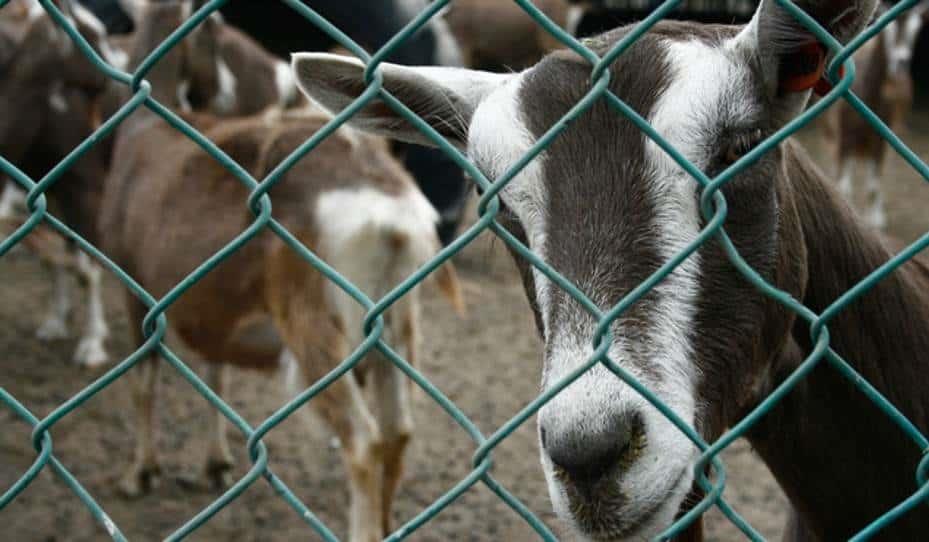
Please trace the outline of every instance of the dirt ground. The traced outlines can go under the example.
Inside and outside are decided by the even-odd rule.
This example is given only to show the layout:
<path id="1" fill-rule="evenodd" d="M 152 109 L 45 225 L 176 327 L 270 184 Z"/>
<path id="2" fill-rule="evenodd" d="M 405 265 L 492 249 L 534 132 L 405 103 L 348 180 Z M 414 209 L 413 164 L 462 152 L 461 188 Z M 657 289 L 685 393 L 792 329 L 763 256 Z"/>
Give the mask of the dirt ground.
<path id="1" fill-rule="evenodd" d="M 489 435 L 537 395 L 540 377 L 540 347 L 522 290 L 501 245 L 482 239 L 456 259 L 467 290 L 468 317 L 458 319 L 432 290 L 426 290 L 423 319 L 422 371 Z M 146 497 L 127 501 L 115 495 L 112 478 L 127 466 L 133 445 L 128 382 L 118 381 L 58 423 L 52 430 L 56 455 L 96 497 L 131 541 L 162 539 L 216 498 L 215 494 L 185 491 L 174 479 L 196 475 L 201 463 L 208 404 L 169 368 L 162 373 L 159 449 L 166 476 L 160 487 Z M 51 273 L 23 252 L 0 259 L 0 384 L 41 418 L 96 377 L 70 363 L 75 339 L 46 343 L 34 338 L 50 293 Z M 317 418 L 295 416 L 266 436 L 273 469 L 339 536 L 345 536 L 347 496 L 339 454 Z M 401 523 L 413 517 L 467 475 L 475 446 L 453 420 L 423 393 L 415 401 L 416 432 L 394 516 Z M 46 469 L 21 496 L 0 512 L 0 539 L 14 541 L 88 541 L 106 538 L 76 497 Z M 261 480 L 193 535 L 190 540 L 231 541 L 318 540 L 316 534 Z M 472 540 L 532 540 L 536 538 L 520 518 L 480 483 L 409 538 L 415 541 Z M 738 442 L 722 456 L 730 472 L 725 496 L 767 538 L 778 539 L 787 503 L 770 475 L 745 442 Z M 508 438 L 494 453 L 494 476 L 559 534 L 559 526 L 551 511 L 538 459 L 533 419 Z M 893 157 L 885 181 L 891 232 L 908 241 L 929 229 L 929 189 L 899 158 Z M 255 426 L 286 400 L 276 381 L 255 373 L 234 372 L 227 400 Z M 27 427 L 4 408 L 0 408 L 0 491 L 10 486 L 35 459 Z M 122 306 L 122 287 L 112 277 L 107 284 L 107 308 L 112 320 L 111 352 L 120 359 L 130 352 L 128 325 Z M 921 155 L 929 158 L 929 113 L 914 114 L 911 131 L 902 136 Z M 707 517 L 709 540 L 742 540 L 743 536 L 714 510 Z M 238 464 L 235 474 L 241 477 L 248 468 L 244 437 L 230 428 L 230 439 Z M 802 138 L 825 160 L 816 132 L 809 132 Z M 204 366 L 192 361 L 201 374 Z"/>

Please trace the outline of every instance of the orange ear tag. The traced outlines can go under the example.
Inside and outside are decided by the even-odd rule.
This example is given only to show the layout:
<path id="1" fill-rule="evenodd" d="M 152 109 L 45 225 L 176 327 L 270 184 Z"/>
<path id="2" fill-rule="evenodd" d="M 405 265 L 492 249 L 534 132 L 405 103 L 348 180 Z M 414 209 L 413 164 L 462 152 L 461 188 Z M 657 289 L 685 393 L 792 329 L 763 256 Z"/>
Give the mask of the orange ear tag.
<path id="1" fill-rule="evenodd" d="M 780 86 L 782 91 L 793 92 L 800 92 L 811 89 L 816 89 L 820 83 L 825 69 L 825 51 L 819 43 L 812 43 L 805 46 L 790 56 L 787 64 L 782 65 L 781 82 Z"/>
<path id="2" fill-rule="evenodd" d="M 823 96 L 829 93 L 833 88 L 833 84 L 827 80 L 825 76 L 822 76 L 813 88 L 814 92 L 819 96 Z M 845 74 L 844 66 L 839 66 L 837 74 L 840 80 Z"/>

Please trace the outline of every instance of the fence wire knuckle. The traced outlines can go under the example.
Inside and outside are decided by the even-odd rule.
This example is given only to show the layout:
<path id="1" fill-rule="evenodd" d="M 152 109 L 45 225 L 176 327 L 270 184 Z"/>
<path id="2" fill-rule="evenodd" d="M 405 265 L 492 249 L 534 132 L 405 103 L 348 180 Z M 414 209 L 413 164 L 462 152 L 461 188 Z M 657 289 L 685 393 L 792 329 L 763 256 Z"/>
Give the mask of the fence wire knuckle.
<path id="1" fill-rule="evenodd" d="M 852 54 L 919 0 L 903 0 L 882 14 L 870 27 L 844 45 L 790 0 L 774 0 L 812 34 L 834 56 L 825 74 L 836 85 L 818 102 L 711 179 L 610 90 L 610 67 L 628 48 L 679 5 L 682 0 L 667 0 L 659 5 L 601 57 L 550 20 L 529 0 L 512 0 L 546 32 L 590 65 L 589 87 L 584 96 L 497 179 L 490 179 L 425 121 L 384 88 L 380 63 L 453 1 L 435 0 L 372 55 L 301 0 L 279 0 L 364 62 L 364 91 L 259 181 L 199 131 L 151 96 L 152 87 L 145 77 L 158 62 L 228 0 L 207 1 L 156 47 L 132 73 L 125 73 L 106 63 L 52 0 L 38 0 L 55 24 L 99 71 L 131 91 L 125 103 L 38 182 L 0 156 L 0 171 L 26 191 L 27 219 L 0 243 L 0 258 L 43 223 L 74 242 L 125 285 L 148 308 L 141 324 L 144 344 L 40 420 L 9 392 L 0 387 L 0 404 L 32 429 L 31 442 L 37 456 L 29 467 L 0 497 L 0 511 L 12 502 L 47 468 L 79 499 L 112 540 L 123 541 L 125 536 L 99 503 L 55 455 L 52 434 L 54 426 L 147 357 L 158 354 L 245 437 L 251 469 L 220 496 L 166 538 L 180 541 L 193 533 L 262 477 L 314 532 L 328 542 L 339 539 L 269 467 L 269 452 L 262 438 L 376 349 L 435 401 L 474 443 L 470 472 L 386 539 L 392 541 L 404 540 L 479 482 L 488 488 L 544 540 L 557 538 L 527 506 L 493 478 L 493 450 L 567 386 L 598 365 L 607 369 L 661 412 L 700 452 L 693 474 L 705 496 L 658 537 L 666 540 L 682 532 L 714 505 L 752 541 L 764 538 L 723 499 L 727 471 L 719 455 L 746 432 L 815 368 L 824 363 L 847 378 L 910 438 L 923 454 L 914 476 L 917 487 L 910 497 L 866 526 L 853 540 L 867 540 L 912 508 L 929 502 L 929 441 L 909 420 L 831 348 L 828 325 L 841 311 L 929 245 L 929 232 L 856 284 L 818 314 L 763 279 L 742 257 L 724 229 L 728 208 L 722 188 L 737 175 L 841 99 L 850 104 L 923 179 L 929 181 L 929 168 L 850 89 L 856 73 Z M 695 239 L 606 311 L 497 222 L 500 192 L 576 120 L 600 100 L 637 127 L 695 182 L 700 191 L 699 209 L 706 222 Z M 487 437 L 462 410 L 384 340 L 384 312 L 484 231 L 490 231 L 532 267 L 576 301 L 597 322 L 589 358 L 534 399 Z M 478 203 L 476 220 L 464 233 L 380 299 L 370 299 L 350 281 L 316 255 L 273 217 L 270 191 L 294 165 L 374 100 L 381 100 L 447 154 L 484 192 Z M 254 428 L 208 386 L 163 342 L 168 328 L 167 309 L 190 288 L 249 241 L 266 229 L 365 310 L 362 342 L 330 372 L 297 395 Z M 752 285 L 808 325 L 813 348 L 799 366 L 768 397 L 714 442 L 708 442 L 631 374 L 609 357 L 613 323 L 699 249 L 711 241 L 720 244 L 727 259 Z M 161 297 L 155 298 L 109 258 L 47 210 L 46 193 L 76 161 L 142 106 L 201 148 L 249 191 L 244 203 L 254 218 L 250 225 Z M 0 0 L 0 10 L 10 1 Z"/>

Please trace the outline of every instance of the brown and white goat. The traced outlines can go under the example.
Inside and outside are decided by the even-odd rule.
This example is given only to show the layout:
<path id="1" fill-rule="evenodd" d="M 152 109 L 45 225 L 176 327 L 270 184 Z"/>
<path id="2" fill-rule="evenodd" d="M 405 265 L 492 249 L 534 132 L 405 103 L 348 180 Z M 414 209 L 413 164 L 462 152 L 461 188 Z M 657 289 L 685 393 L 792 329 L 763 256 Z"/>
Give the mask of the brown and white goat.
<path id="1" fill-rule="evenodd" d="M 466 154 L 490 180 L 498 179 L 554 125 L 563 131 L 501 191 L 500 223 L 606 311 L 696 239 L 706 223 L 699 210 L 700 186 L 631 122 L 600 99 L 568 125 L 558 122 L 591 88 L 589 63 L 565 50 L 520 73 L 500 75 L 464 70 L 380 65 L 384 86 Z M 740 420 L 792 373 L 812 350 L 808 324 L 754 287 L 728 260 L 720 242 L 707 242 L 615 321 L 607 354 L 710 442 Z M 612 64 L 609 88 L 700 169 L 714 177 L 804 110 L 812 88 L 821 78 L 825 56 L 811 35 L 773 0 L 762 0 L 752 21 L 741 27 L 667 21 L 656 24 Z M 596 365 L 567 386 L 538 412 L 540 454 L 554 509 L 580 540 L 652 540 L 689 506 L 698 448 L 649 402 L 602 365 Z M 788 495 L 796 513 L 789 536 L 810 540 L 846 539 L 911 495 L 922 451 L 853 383 L 823 362 L 746 434 Z M 787 140 L 748 166 L 722 189 L 729 205 L 724 227 L 738 251 L 763 278 L 819 313 L 891 256 L 890 245 L 858 220 L 800 147 Z M 929 351 L 929 266 L 923 257 L 911 260 L 836 315 L 829 325 L 832 346 L 925 434 L 929 433 L 929 395 L 925 391 L 929 362 L 918 353 Z M 598 323 L 582 306 L 521 258 L 516 258 L 544 344 L 542 390 L 549 390 L 591 357 Z M 365 90 L 361 63 L 326 54 L 299 54 L 293 60 L 299 85 L 328 110 L 338 111 Z M 844 44 L 862 30 L 874 12 L 875 0 L 803 0 L 795 2 Z M 428 142 L 417 130 L 377 100 L 353 117 L 357 127 L 411 141 Z M 918 506 L 885 527 L 880 536 L 890 540 L 929 540 L 929 516 Z M 602 56 L 631 30 L 626 26 L 585 41 Z"/>
<path id="2" fill-rule="evenodd" d="M 309 386 L 331 371 L 363 341 L 362 327 L 365 310 L 272 233 L 265 230 L 192 286 L 168 308 L 168 323 L 191 350 L 208 362 L 207 384 L 219 395 L 226 395 L 226 365 L 276 371 L 282 358 L 294 359 L 302 387 Z M 191 272 L 246 229 L 254 218 L 245 206 L 249 192 L 235 177 L 189 139 L 146 110 L 133 113 L 117 131 L 112 168 L 105 183 L 99 227 L 105 252 L 155 297 L 164 296 Z M 381 299 L 440 249 L 434 226 L 439 217 L 391 152 L 386 141 L 345 129 L 336 132 L 295 165 L 271 191 L 275 220 L 373 299 Z M 412 431 L 410 384 L 399 369 L 375 351 L 310 402 L 341 441 L 351 491 L 350 540 L 362 542 L 380 540 L 389 528 L 391 503 L 400 481 L 403 455 Z M 257 179 L 265 176 L 329 119 L 318 110 L 287 113 L 270 120 L 263 115 L 228 120 L 209 115 L 185 114 L 187 120 Z M 134 496 L 148 489 L 160 471 L 155 450 L 155 392 L 158 362 L 154 355 L 132 370 L 137 442 L 132 464 L 119 483 L 123 493 Z M 418 293 L 415 289 L 394 304 L 386 314 L 385 341 L 406 359 L 414 363 L 417 356 Z M 211 413 L 205 473 L 213 484 L 225 484 L 232 464 L 222 413 Z M 150 74 L 155 99 L 169 99 L 180 76 L 179 50 L 168 53 Z M 437 273 L 439 286 L 459 310 L 463 306 L 453 268 L 444 265 Z M 127 303 L 137 345 L 143 341 L 140 325 L 147 309 L 131 295 Z M 159 9 L 181 11 L 180 4 L 164 4 Z"/>
<path id="3" fill-rule="evenodd" d="M 17 0 L 0 10 L 0 54 L 7 69 L 0 81 L 0 154 L 37 181 L 92 133 L 91 119 L 94 113 L 94 102 L 105 87 L 106 79 L 83 55 L 35 0 Z M 41 228 L 25 239 L 25 244 L 37 248 L 40 255 L 56 267 L 53 297 L 47 316 L 36 332 L 41 339 L 59 339 L 68 335 L 67 324 L 72 305 L 67 268 L 75 269 L 88 288 L 88 312 L 84 321 L 84 330 L 74 353 L 74 361 L 94 366 L 108 360 L 104 344 L 109 331 L 102 309 L 102 271 L 86 255 L 72 251 L 60 252 L 40 249 L 48 246 L 47 231 Z M 47 192 L 51 212 L 92 243 L 98 241 L 95 224 L 106 161 L 100 148 L 94 147 L 77 160 Z M 63 12 L 95 49 L 110 62 L 120 62 L 119 55 L 108 43 L 102 24 L 77 3 L 60 2 Z M 0 218 L 7 223 L 16 221 L 13 211 L 18 202 L 24 200 L 22 191 L 8 180 L 4 192 L 7 215 Z"/>
<path id="4" fill-rule="evenodd" d="M 455 0 L 445 18 L 461 49 L 465 65 L 472 68 L 494 71 L 519 70 L 532 66 L 548 53 L 563 46 L 515 3 L 495 0 Z M 576 26 L 576 12 L 582 8 L 570 5 L 564 0 L 535 0 L 534 4 L 552 21 L 573 33 L 572 25 Z"/>
<path id="5" fill-rule="evenodd" d="M 323 377 L 363 341 L 362 321 L 366 311 L 271 233 L 265 231 L 204 277 L 169 308 L 169 324 L 192 350 L 209 362 L 207 384 L 220 395 L 227 393 L 222 363 L 273 371 L 285 352 L 293 355 L 304 388 Z M 271 192 L 276 220 L 373 299 L 381 298 L 438 251 L 439 245 L 434 228 L 438 216 L 382 141 L 341 130 L 300 161 Z M 249 192 L 227 171 L 194 144 L 157 120 L 141 118 L 128 125 L 117 144 L 114 165 L 105 190 L 101 227 L 105 251 L 155 297 L 164 295 L 199 265 L 248 227 L 253 218 L 244 206 Z M 402 372 L 376 352 L 371 354 L 354 370 L 336 381 L 310 403 L 340 438 L 351 489 L 350 540 L 379 541 L 389 529 L 391 503 L 400 481 L 403 453 L 413 431 L 409 384 Z M 260 117 L 219 122 L 214 119 L 189 119 L 210 139 L 259 179 L 322 126 L 327 116 L 286 115 L 273 126 Z M 157 360 L 153 357 L 133 370 L 137 444 L 133 462 L 119 487 L 132 496 L 146 490 L 160 470 L 155 454 L 154 425 Z M 396 303 L 386 314 L 385 340 L 408 361 L 415 362 L 417 355 L 418 294 L 415 289 Z M 211 413 L 210 442 L 205 471 L 213 483 L 223 484 L 232 465 L 222 413 Z M 448 267 L 439 272 L 443 289 L 461 307 L 456 282 Z M 131 328 L 137 330 L 146 310 L 135 298 L 128 299 Z M 369 390 L 373 398 L 371 405 L 364 398 Z M 137 331 L 136 345 L 144 339 Z"/>
<path id="6" fill-rule="evenodd" d="M 853 92 L 892 129 L 898 133 L 906 126 L 907 117 L 911 109 L 913 94 L 913 84 L 910 72 L 912 56 L 918 35 L 929 13 L 929 2 L 923 2 L 889 24 L 854 55 L 857 75 L 852 87 Z M 887 224 L 880 184 L 885 157 L 888 146 L 871 124 L 843 99 L 833 109 L 837 126 L 836 157 L 840 191 L 850 202 L 854 201 L 854 183 L 856 165 L 865 165 L 864 183 L 868 205 L 863 217 L 879 230 Z"/>

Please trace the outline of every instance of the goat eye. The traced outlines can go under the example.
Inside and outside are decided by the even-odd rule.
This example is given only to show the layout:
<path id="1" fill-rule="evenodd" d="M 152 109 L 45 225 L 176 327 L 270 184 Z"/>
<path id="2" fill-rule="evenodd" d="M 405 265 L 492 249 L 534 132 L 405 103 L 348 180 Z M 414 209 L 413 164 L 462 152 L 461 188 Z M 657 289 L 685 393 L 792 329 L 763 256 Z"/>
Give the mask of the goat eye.
<path id="1" fill-rule="evenodd" d="M 756 147 L 762 140 L 762 132 L 759 128 L 744 134 L 741 134 L 733 138 L 727 145 L 722 156 L 723 163 L 728 166 L 736 162 Z"/>

